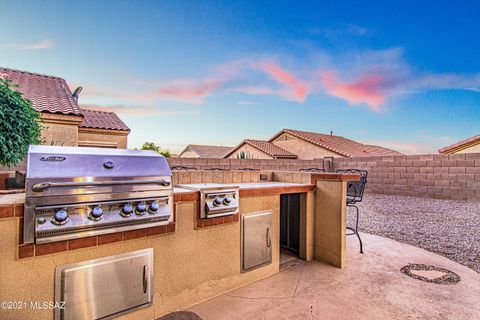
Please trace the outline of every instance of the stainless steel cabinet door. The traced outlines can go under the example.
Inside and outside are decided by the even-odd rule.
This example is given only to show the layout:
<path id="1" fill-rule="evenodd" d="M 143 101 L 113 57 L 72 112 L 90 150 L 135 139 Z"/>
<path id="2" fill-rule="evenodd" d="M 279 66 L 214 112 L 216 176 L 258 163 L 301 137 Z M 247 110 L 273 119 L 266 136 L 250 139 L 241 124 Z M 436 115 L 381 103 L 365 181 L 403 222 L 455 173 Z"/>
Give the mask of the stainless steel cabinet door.
<path id="1" fill-rule="evenodd" d="M 259 213 L 243 215 L 242 218 L 242 268 L 244 272 L 254 268 L 272 262 L 272 232 L 271 228 L 272 224 L 271 220 L 272 214 L 271 212 L 261 212 Z"/>
<path id="2" fill-rule="evenodd" d="M 56 301 L 65 301 L 65 309 L 56 311 L 55 319 L 94 319 L 107 318 L 131 311 L 139 307 L 148 305 L 152 302 L 153 264 L 153 249 L 146 249 L 137 251 L 60 267 L 56 271 Z"/>

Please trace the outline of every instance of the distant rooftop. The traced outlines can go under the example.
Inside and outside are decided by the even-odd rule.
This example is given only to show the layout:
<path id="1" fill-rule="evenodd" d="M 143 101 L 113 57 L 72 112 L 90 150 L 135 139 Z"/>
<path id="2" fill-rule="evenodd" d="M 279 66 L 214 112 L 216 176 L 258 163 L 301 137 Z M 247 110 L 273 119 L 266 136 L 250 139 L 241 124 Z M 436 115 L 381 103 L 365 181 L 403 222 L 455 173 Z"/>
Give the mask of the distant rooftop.
<path id="1" fill-rule="evenodd" d="M 179 154 L 179 158 L 184 153 L 188 151 L 192 151 L 196 153 L 202 158 L 224 158 L 222 157 L 233 149 L 233 147 L 220 146 L 202 145 L 196 145 L 190 144 Z"/>
<path id="2" fill-rule="evenodd" d="M 403 155 L 400 152 L 386 148 L 374 145 L 366 145 L 343 137 L 330 134 L 325 134 L 289 129 L 284 129 L 270 139 L 270 142 L 283 133 L 287 133 L 291 135 L 310 142 L 331 151 L 347 157 L 363 157 L 376 156 L 399 155 Z"/>
<path id="3" fill-rule="evenodd" d="M 294 154 L 268 141 L 262 140 L 245 139 L 240 145 L 245 144 L 243 143 L 248 144 L 256 148 L 273 157 L 274 158 L 289 158 L 294 159 L 298 157 Z M 235 148 L 236 149 L 239 147 Z"/>
<path id="4" fill-rule="evenodd" d="M 440 153 L 447 154 L 455 152 L 455 151 L 464 149 L 474 145 L 480 144 L 480 135 L 476 135 L 476 136 L 463 140 L 460 141 L 449 146 L 442 148 L 437 151 Z"/>

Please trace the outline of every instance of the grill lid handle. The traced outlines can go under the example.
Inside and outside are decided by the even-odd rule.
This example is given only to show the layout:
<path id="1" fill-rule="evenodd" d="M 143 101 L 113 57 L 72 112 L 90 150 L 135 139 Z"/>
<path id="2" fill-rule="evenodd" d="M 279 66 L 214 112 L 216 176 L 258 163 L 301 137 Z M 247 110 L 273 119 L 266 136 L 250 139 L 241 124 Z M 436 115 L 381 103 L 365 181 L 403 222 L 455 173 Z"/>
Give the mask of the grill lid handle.
<path id="1" fill-rule="evenodd" d="M 32 186 L 32 191 L 37 192 L 42 192 L 47 189 L 54 187 L 78 187 L 83 186 L 88 187 L 97 186 L 120 185 L 125 185 L 148 184 L 158 184 L 162 186 L 170 186 L 171 182 L 167 180 L 162 179 L 160 180 L 138 180 L 116 181 L 107 181 L 85 182 L 44 182 L 38 183 Z"/>

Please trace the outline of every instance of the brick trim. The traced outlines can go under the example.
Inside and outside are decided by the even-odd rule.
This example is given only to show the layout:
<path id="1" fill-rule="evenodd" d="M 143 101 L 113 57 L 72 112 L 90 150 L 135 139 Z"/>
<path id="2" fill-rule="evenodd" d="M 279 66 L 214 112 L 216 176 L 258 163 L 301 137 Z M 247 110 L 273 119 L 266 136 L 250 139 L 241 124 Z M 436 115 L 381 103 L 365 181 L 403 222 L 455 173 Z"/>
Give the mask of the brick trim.
<path id="1" fill-rule="evenodd" d="M 23 205 L 13 204 L 12 205 L 0 207 L 1 218 L 10 218 L 14 217 L 18 218 L 19 233 L 18 246 L 18 259 L 31 258 L 37 256 L 52 254 L 80 249 L 94 247 L 119 242 L 148 237 L 161 236 L 174 233 L 176 232 L 176 204 L 174 204 L 173 217 L 175 221 L 166 225 L 108 234 L 81 238 L 55 242 L 42 244 L 23 244 Z"/>

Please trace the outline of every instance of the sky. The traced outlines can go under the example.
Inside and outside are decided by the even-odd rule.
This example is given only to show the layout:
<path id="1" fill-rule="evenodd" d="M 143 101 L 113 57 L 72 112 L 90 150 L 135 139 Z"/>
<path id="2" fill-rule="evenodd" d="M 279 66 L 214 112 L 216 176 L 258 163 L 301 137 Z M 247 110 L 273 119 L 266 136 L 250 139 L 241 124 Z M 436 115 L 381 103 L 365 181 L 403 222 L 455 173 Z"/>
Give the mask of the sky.
<path id="1" fill-rule="evenodd" d="M 83 107 L 116 112 L 131 129 L 129 147 L 138 147 L 148 140 L 176 153 L 188 144 L 237 145 L 244 139 L 268 139 L 283 128 L 335 134 L 366 143 L 377 144 L 410 154 L 435 153 L 440 148 L 480 133 L 480 3 L 475 1 L 167 1 L 0 1 L 0 66 L 58 76 L 65 79 L 71 88 L 83 86 L 79 101 Z"/>

